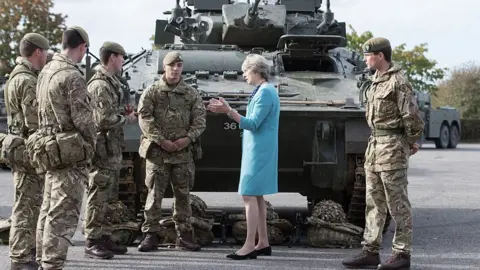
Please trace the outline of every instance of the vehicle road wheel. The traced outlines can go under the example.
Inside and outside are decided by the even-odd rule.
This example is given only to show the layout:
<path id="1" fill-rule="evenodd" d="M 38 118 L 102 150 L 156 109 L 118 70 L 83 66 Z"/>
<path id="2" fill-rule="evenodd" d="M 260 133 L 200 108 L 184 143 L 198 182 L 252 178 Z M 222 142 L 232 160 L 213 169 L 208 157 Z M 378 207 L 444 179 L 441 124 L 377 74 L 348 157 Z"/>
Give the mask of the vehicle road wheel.
<path id="1" fill-rule="evenodd" d="M 352 195 L 350 202 L 349 209 L 347 213 L 347 218 L 348 222 L 365 229 L 365 214 L 366 204 L 365 200 L 366 200 L 365 196 L 366 188 L 366 181 L 365 177 L 360 177 L 356 179 Z M 391 222 L 392 218 L 389 212 L 388 212 L 382 232 L 384 234 L 386 233 Z"/>
<path id="2" fill-rule="evenodd" d="M 460 136 L 458 127 L 456 125 L 452 125 L 451 129 L 450 130 L 450 136 L 449 141 L 448 148 L 456 148 L 458 143 L 460 139 Z"/>
<path id="3" fill-rule="evenodd" d="M 444 124 L 441 125 L 439 137 L 435 141 L 436 148 L 439 148 L 444 149 L 448 147 L 450 140 L 450 132 L 448 127 Z"/>

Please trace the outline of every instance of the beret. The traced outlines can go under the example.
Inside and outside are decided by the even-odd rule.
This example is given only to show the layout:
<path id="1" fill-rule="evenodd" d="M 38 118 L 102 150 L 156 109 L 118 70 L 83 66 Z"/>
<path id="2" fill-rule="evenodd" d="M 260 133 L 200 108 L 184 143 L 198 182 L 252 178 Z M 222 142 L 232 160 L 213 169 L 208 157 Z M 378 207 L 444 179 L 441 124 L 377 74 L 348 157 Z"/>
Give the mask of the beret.
<path id="1" fill-rule="evenodd" d="M 362 48 L 364 53 L 367 53 L 376 52 L 386 48 L 391 48 L 390 42 L 386 38 L 380 37 L 375 37 L 368 40 L 363 44 Z"/>
<path id="2" fill-rule="evenodd" d="M 168 65 L 169 65 L 176 62 L 183 62 L 183 60 L 182 55 L 178 52 L 170 52 L 168 53 L 167 53 L 163 60 L 163 64 Z"/>
<path id="3" fill-rule="evenodd" d="M 67 30 L 73 30 L 77 31 L 85 43 L 86 43 L 87 47 L 90 47 L 89 38 L 89 37 L 87 33 L 84 29 L 79 26 L 70 26 L 72 27 L 68 27 Z"/>
<path id="4" fill-rule="evenodd" d="M 48 50 L 50 48 L 49 41 L 43 36 L 39 34 L 35 33 L 27 33 L 23 38 L 23 40 L 29 41 L 31 43 L 40 48 L 44 50 Z"/>
<path id="5" fill-rule="evenodd" d="M 114 42 L 107 41 L 103 43 L 102 47 L 111 51 L 118 54 L 125 55 L 126 53 L 123 47 L 119 44 Z"/>

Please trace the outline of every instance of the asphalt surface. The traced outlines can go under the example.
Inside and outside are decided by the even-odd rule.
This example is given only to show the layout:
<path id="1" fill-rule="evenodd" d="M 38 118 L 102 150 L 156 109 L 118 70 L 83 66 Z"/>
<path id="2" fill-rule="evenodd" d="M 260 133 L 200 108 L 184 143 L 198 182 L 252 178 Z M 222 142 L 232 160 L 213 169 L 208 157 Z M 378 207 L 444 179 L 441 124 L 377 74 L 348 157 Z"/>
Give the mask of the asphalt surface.
<path id="1" fill-rule="evenodd" d="M 480 144 L 460 144 L 456 150 L 437 150 L 431 145 L 425 145 L 418 154 L 411 158 L 409 174 L 409 191 L 414 213 L 414 238 L 411 269 L 480 269 L 480 246 L 479 242 L 480 228 L 480 196 L 477 188 L 480 189 Z M 226 259 L 225 255 L 236 250 L 238 246 L 221 245 L 216 247 L 204 248 L 201 252 L 193 253 L 165 249 L 152 253 L 140 253 L 132 246 L 126 255 L 120 255 L 108 261 L 88 259 L 84 257 L 83 249 L 84 239 L 78 230 L 73 239 L 75 246 L 70 247 L 66 269 L 162 269 L 166 268 L 191 269 L 342 269 L 341 260 L 358 252 L 358 249 L 321 249 L 306 247 L 303 243 L 292 247 L 274 247 L 272 256 L 246 261 L 233 261 Z M 13 198 L 11 172 L 0 172 L 0 215 L 5 217 L 10 214 Z M 234 193 L 195 193 L 205 200 L 210 209 L 219 206 L 241 206 L 240 198 Z M 306 200 L 298 194 L 277 194 L 266 198 L 276 207 L 306 207 Z M 382 259 L 386 258 L 390 253 L 393 230 L 391 226 L 383 242 Z M 10 269 L 8 254 L 8 246 L 0 246 L 0 269 Z M 171 207 L 171 199 L 164 200 L 164 207 Z"/>

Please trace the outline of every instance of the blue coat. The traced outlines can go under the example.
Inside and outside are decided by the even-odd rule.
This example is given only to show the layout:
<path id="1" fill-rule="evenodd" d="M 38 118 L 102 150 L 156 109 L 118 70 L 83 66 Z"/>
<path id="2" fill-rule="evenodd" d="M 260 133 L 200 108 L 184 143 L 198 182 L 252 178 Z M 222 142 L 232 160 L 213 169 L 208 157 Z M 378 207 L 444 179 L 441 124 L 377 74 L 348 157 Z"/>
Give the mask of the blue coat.
<path id="1" fill-rule="evenodd" d="M 262 84 L 253 94 L 248 104 L 246 116 L 242 116 L 240 121 L 239 128 L 243 129 L 242 144 L 242 155 L 240 179 L 238 193 L 241 195 L 259 196 L 264 195 L 273 194 L 278 192 L 278 138 L 280 107 L 280 103 L 279 96 L 275 87 L 270 84 Z"/>

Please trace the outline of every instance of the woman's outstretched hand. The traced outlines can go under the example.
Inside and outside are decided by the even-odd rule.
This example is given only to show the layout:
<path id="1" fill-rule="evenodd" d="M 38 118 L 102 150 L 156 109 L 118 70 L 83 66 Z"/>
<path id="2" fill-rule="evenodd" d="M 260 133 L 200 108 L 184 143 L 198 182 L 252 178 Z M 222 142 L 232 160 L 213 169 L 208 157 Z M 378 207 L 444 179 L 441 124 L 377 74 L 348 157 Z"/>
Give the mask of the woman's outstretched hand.
<path id="1" fill-rule="evenodd" d="M 230 107 L 227 101 L 221 97 L 218 99 L 213 98 L 209 100 L 209 104 L 207 107 L 207 109 L 213 112 L 218 113 L 227 113 L 230 111 Z"/>

